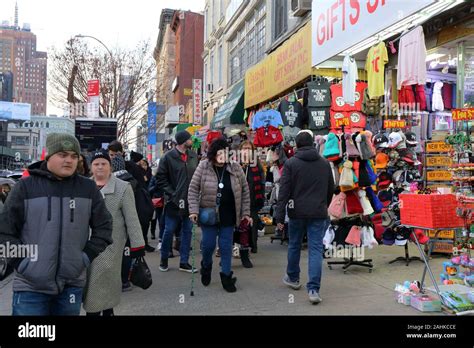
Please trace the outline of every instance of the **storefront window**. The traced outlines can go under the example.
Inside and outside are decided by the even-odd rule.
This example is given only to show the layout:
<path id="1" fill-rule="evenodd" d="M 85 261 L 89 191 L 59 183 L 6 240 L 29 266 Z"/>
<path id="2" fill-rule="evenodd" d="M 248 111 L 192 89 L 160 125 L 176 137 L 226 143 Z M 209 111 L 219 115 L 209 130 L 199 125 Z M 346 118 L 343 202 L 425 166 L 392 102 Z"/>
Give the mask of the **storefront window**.
<path id="1" fill-rule="evenodd" d="M 474 41 L 472 46 L 468 45 L 465 46 L 465 55 L 464 74 L 465 78 L 464 83 L 464 107 L 470 108 L 474 107 Z"/>

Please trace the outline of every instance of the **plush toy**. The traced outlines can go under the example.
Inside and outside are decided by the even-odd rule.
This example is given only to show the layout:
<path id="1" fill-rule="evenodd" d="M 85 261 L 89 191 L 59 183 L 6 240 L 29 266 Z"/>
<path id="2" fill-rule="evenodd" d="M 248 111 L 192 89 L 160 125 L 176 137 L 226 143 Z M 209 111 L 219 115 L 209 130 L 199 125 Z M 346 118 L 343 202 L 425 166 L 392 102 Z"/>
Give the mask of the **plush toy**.
<path id="1" fill-rule="evenodd" d="M 421 289 L 421 284 L 420 282 L 415 280 L 416 281 L 413 281 L 410 285 L 410 290 L 414 292 L 415 293 L 420 293 Z"/>

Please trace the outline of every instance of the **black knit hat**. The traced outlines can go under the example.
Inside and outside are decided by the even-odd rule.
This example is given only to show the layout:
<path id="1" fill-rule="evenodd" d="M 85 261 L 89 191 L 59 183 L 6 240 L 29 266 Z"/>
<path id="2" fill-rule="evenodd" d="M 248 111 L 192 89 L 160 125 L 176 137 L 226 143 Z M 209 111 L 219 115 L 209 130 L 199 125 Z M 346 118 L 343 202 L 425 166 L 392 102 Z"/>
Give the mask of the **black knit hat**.
<path id="1" fill-rule="evenodd" d="M 136 163 L 142 160 L 144 157 L 143 155 L 139 153 L 132 150 L 130 154 L 130 159 L 135 163 Z"/>
<path id="2" fill-rule="evenodd" d="M 111 165 L 111 160 L 109 156 L 106 152 L 102 151 L 97 151 L 92 157 L 91 161 L 91 165 L 97 159 L 101 158 L 106 159 Z"/>
<path id="3" fill-rule="evenodd" d="M 188 140 L 191 138 L 191 134 L 188 132 L 184 130 L 183 131 L 177 132 L 175 136 L 176 141 L 178 145 L 182 145 L 183 144 Z"/>

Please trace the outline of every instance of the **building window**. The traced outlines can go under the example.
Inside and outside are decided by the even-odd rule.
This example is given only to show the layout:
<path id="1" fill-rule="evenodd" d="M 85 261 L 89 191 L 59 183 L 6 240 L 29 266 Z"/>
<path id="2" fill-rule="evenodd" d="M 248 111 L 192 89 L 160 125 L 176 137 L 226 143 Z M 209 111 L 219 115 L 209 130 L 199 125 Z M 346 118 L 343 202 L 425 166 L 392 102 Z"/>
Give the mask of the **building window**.
<path id="1" fill-rule="evenodd" d="M 209 83 L 212 85 L 214 85 L 214 54 L 212 53 L 210 57 L 210 68 Z"/>
<path id="2" fill-rule="evenodd" d="M 218 49 L 218 86 L 221 87 L 222 87 L 223 63 L 222 45 L 220 45 Z"/>
<path id="3" fill-rule="evenodd" d="M 27 136 L 12 136 L 11 139 L 12 144 L 15 145 L 20 146 L 24 146 L 29 145 L 29 137 Z"/>
<path id="4" fill-rule="evenodd" d="M 212 27 L 212 31 L 216 30 L 215 29 L 215 21 L 216 5 L 216 0 L 212 0 L 212 21 L 211 25 Z"/>
<path id="5" fill-rule="evenodd" d="M 265 24 L 265 18 L 263 18 L 257 23 L 256 28 L 256 41 L 257 45 L 256 50 L 257 57 L 256 60 L 259 61 L 264 58 L 265 50 L 265 45 L 266 41 L 265 39 L 266 35 Z"/>
<path id="6" fill-rule="evenodd" d="M 288 11 L 287 6 L 287 1 L 276 1 L 274 8 L 274 16 L 275 20 L 273 22 L 273 40 L 276 40 L 284 34 L 287 30 Z"/>
<path id="7" fill-rule="evenodd" d="M 208 74 L 208 65 L 206 62 L 204 66 L 203 79 L 203 84 L 205 99 L 207 98 L 207 92 Z"/>

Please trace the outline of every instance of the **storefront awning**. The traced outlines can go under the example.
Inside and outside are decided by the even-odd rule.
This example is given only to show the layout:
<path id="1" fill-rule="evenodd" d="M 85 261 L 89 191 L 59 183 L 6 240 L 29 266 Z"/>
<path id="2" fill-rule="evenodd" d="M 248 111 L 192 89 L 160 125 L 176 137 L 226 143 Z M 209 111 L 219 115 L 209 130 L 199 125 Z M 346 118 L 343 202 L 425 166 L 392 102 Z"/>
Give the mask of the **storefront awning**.
<path id="1" fill-rule="evenodd" d="M 214 117 L 210 125 L 210 129 L 220 129 L 232 124 L 243 124 L 244 122 L 243 118 L 244 114 L 244 79 L 235 85 L 232 89 L 224 103 L 222 104 L 217 113 Z"/>

